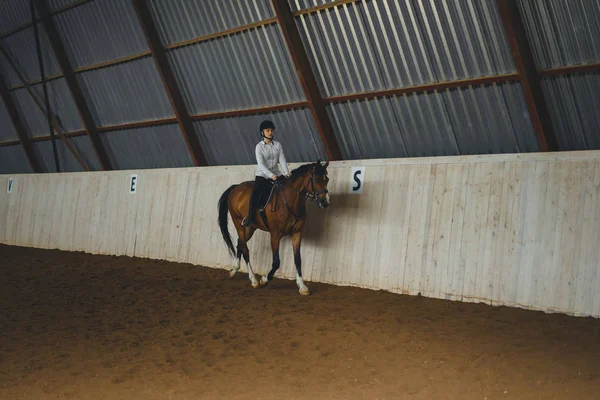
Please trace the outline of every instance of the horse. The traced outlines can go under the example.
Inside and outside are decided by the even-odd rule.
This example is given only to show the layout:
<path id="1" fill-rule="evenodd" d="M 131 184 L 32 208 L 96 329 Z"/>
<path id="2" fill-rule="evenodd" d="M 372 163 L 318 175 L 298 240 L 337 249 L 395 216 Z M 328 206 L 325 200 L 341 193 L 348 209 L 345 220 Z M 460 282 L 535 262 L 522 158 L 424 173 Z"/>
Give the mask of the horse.
<path id="1" fill-rule="evenodd" d="M 330 204 L 330 199 L 327 187 L 329 180 L 327 173 L 328 161 L 323 164 L 319 159 L 317 162 L 303 165 L 293 170 L 288 179 L 278 179 L 273 185 L 270 198 L 265 205 L 263 200 L 257 207 L 255 223 L 248 227 L 242 226 L 242 221 L 248 211 L 250 197 L 254 183 L 250 181 L 232 185 L 222 193 L 218 203 L 218 223 L 226 246 L 232 256 L 237 258 L 237 264 L 235 268 L 229 271 L 229 277 L 233 278 L 239 270 L 242 255 L 246 264 L 252 288 L 264 287 L 272 280 L 280 265 L 279 248 L 281 239 L 286 236 L 291 235 L 296 271 L 296 282 L 300 295 L 310 295 L 309 289 L 303 281 L 301 267 L 301 244 L 306 218 L 306 201 L 309 199 L 317 203 L 320 208 L 327 208 Z M 273 258 L 270 272 L 259 281 L 252 269 L 247 244 L 257 229 L 270 233 L 271 247 Z M 237 248 L 235 250 L 228 228 L 228 213 L 230 214 L 238 236 Z M 264 208 L 261 212 L 264 203 Z"/>

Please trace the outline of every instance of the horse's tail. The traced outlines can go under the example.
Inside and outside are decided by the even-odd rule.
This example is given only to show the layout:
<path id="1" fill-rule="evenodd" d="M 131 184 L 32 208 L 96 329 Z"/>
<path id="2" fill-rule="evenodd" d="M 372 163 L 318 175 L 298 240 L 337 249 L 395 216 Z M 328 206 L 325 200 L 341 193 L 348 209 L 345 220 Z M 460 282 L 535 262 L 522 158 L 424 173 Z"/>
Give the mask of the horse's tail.
<path id="1" fill-rule="evenodd" d="M 218 221 L 221 232 L 226 245 L 231 254 L 235 257 L 236 255 L 235 249 L 228 229 L 228 198 L 231 192 L 236 185 L 232 185 L 222 194 L 219 200 L 218 205 Z"/>

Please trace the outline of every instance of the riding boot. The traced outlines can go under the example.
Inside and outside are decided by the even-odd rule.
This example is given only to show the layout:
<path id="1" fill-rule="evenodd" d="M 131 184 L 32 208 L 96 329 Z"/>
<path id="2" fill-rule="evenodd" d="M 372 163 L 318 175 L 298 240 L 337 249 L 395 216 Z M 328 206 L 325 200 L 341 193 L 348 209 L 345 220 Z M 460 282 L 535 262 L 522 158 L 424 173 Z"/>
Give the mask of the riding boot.
<path id="1" fill-rule="evenodd" d="M 255 223 L 255 213 L 256 207 L 260 205 L 262 209 L 262 203 L 264 199 L 265 194 L 264 193 L 265 189 L 269 186 L 270 182 L 269 180 L 259 176 L 257 176 L 255 180 L 252 192 L 250 197 L 249 212 L 247 216 L 242 220 L 242 225 L 247 227 Z"/>
<path id="2" fill-rule="evenodd" d="M 242 222 L 242 226 L 248 227 L 255 223 L 255 218 L 254 216 L 256 207 L 258 200 L 259 194 L 260 196 L 259 189 L 261 188 L 254 188 L 253 192 L 252 192 L 249 204 L 249 208 L 248 215 L 244 218 Z"/>
<path id="3" fill-rule="evenodd" d="M 242 226 L 248 227 L 252 225 L 255 221 L 254 220 L 254 216 L 255 208 L 251 201 L 251 203 L 249 209 L 248 215 L 244 218 L 242 222 Z"/>

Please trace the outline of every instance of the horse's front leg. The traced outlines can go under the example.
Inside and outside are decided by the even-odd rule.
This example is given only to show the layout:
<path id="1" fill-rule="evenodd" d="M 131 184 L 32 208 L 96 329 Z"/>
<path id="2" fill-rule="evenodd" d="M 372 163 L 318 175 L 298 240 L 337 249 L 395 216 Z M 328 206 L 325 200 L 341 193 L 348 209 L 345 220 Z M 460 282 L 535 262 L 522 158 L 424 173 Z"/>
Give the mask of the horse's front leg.
<path id="1" fill-rule="evenodd" d="M 279 248 L 281 239 L 281 235 L 271 233 L 271 242 L 272 252 L 273 256 L 272 267 L 268 274 L 268 275 L 262 277 L 260 282 L 262 286 L 268 285 L 268 282 L 272 280 L 276 272 L 280 266 L 280 261 Z"/>
<path id="2" fill-rule="evenodd" d="M 301 263 L 301 249 L 302 231 L 297 232 L 293 232 L 292 237 L 292 243 L 294 255 L 294 260 L 296 268 L 297 273 L 296 282 L 299 289 L 299 293 L 302 295 L 309 295 L 310 293 L 308 287 L 304 283 L 302 276 Z"/>

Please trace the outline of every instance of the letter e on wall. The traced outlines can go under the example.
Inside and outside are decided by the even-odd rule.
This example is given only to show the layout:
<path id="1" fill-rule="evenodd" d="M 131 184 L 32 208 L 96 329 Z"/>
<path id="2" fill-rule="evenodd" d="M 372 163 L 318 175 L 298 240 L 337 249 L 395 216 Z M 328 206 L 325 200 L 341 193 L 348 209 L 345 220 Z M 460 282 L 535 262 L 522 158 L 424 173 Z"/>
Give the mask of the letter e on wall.
<path id="1" fill-rule="evenodd" d="M 138 179 L 138 175 L 137 174 L 133 174 L 130 176 L 129 189 L 129 193 L 131 194 L 135 194 L 137 190 Z"/>

